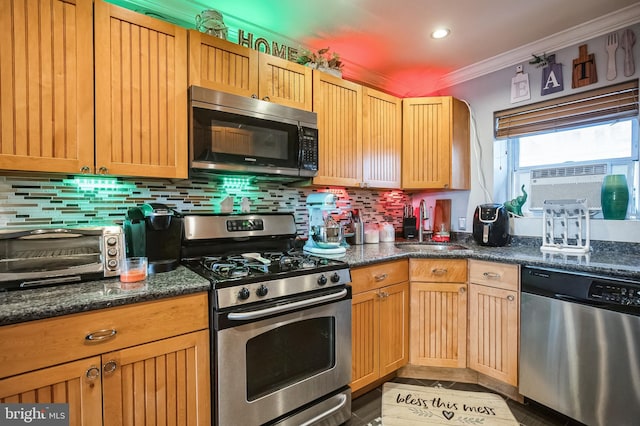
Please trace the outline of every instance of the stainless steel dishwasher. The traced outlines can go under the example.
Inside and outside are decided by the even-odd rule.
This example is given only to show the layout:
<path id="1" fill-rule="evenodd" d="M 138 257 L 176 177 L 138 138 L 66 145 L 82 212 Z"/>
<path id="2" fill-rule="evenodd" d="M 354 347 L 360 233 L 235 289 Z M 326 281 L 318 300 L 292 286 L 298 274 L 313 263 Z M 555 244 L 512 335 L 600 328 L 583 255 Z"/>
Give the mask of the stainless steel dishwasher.
<path id="1" fill-rule="evenodd" d="M 519 388 L 522 395 L 588 425 L 638 425 L 640 421 L 640 281 L 636 281 L 525 266 L 521 270 L 521 334 Z"/>

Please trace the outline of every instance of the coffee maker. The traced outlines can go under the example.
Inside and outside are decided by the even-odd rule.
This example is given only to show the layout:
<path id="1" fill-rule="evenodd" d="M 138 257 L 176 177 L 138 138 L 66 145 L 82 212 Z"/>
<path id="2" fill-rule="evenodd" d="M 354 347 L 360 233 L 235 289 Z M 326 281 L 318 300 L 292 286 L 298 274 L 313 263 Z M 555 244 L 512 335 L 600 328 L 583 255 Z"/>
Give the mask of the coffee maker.
<path id="1" fill-rule="evenodd" d="M 163 204 L 155 203 L 148 203 L 128 210 L 124 226 L 127 253 L 127 257 L 148 257 L 148 273 L 154 273 L 170 271 L 178 266 L 180 259 L 180 255 L 182 224 L 181 214 Z"/>
<path id="2" fill-rule="evenodd" d="M 320 193 L 312 193 L 308 195 L 306 202 L 309 218 L 309 235 L 304 247 L 304 251 L 312 254 L 323 255 L 342 255 L 346 252 L 346 248 L 342 246 L 343 230 L 341 225 L 331 218 L 329 212 L 337 209 L 335 194 L 326 192 Z"/>

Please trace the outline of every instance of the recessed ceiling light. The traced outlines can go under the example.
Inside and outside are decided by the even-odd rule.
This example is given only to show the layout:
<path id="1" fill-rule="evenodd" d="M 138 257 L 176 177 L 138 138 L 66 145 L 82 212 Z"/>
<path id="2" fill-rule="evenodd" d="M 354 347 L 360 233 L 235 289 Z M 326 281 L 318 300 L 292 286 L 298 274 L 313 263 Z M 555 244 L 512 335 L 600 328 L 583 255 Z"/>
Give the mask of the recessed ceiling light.
<path id="1" fill-rule="evenodd" d="M 440 39 L 445 37 L 449 35 L 450 34 L 450 30 L 445 28 L 439 28 L 441 29 L 436 29 L 436 30 L 432 32 L 431 37 L 435 39 Z"/>

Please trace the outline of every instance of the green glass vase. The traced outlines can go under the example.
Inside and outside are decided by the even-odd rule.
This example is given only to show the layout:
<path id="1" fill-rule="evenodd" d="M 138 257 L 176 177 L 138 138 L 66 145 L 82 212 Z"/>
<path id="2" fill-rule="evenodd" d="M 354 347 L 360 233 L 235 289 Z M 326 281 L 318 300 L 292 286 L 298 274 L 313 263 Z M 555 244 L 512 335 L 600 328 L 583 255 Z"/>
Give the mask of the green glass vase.
<path id="1" fill-rule="evenodd" d="M 601 201 L 602 211 L 604 219 L 619 220 L 624 220 L 626 216 L 629 198 L 629 193 L 626 176 L 622 174 L 615 175 L 608 175 L 604 177 L 601 192 Z"/>

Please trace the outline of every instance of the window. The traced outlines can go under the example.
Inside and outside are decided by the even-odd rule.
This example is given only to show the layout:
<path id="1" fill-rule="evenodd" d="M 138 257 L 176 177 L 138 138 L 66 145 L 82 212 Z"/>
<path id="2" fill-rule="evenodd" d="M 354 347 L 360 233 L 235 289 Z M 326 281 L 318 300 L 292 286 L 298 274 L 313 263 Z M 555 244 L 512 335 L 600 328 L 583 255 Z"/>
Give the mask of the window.
<path id="1" fill-rule="evenodd" d="M 564 199 L 587 198 L 589 206 L 597 209 L 601 206 L 599 197 L 602 179 L 607 174 L 625 174 L 630 188 L 630 213 L 635 214 L 638 207 L 635 195 L 638 190 L 638 80 L 496 113 L 496 138 L 507 137 L 508 161 L 508 193 L 512 199 L 521 194 L 522 185 L 530 196 L 522 211 L 539 215 L 544 199 Z"/>

